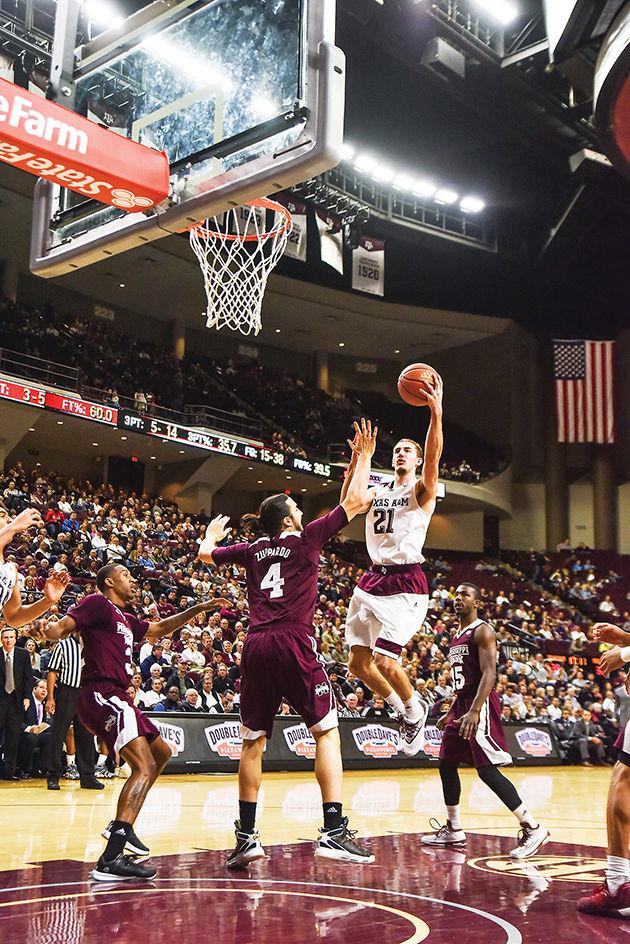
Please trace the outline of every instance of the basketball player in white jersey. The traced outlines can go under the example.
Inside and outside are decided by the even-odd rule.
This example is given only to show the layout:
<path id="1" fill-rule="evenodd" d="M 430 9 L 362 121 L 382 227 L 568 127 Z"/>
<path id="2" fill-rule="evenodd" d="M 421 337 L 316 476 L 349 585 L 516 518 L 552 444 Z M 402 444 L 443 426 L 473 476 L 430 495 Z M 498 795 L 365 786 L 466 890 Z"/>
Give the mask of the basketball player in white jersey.
<path id="1" fill-rule="evenodd" d="M 373 566 L 361 578 L 351 600 L 347 616 L 345 637 L 350 649 L 349 670 L 383 698 L 400 715 L 402 750 L 409 756 L 417 754 L 422 744 L 427 708 L 416 693 L 399 661 L 401 651 L 420 629 L 426 617 L 429 600 L 427 580 L 422 568 L 424 558 L 422 552 L 428 528 L 436 505 L 440 461 L 443 445 L 442 416 L 442 380 L 436 374 L 436 386 L 427 396 L 430 419 L 424 450 L 413 440 L 404 438 L 395 445 L 393 453 L 394 480 L 369 490 L 369 500 L 363 508 L 366 513 L 366 544 Z M 355 456 L 354 450 L 341 496 L 342 501 L 354 472 Z M 421 465 L 422 474 L 416 478 Z"/>
<path id="2" fill-rule="evenodd" d="M 29 507 L 12 519 L 4 508 L 0 508 L 0 612 L 10 627 L 19 628 L 43 616 L 53 603 L 58 602 L 66 588 L 69 578 L 67 572 L 55 572 L 46 582 L 42 599 L 27 605 L 22 604 L 21 596 L 17 580 L 17 566 L 11 562 L 5 562 L 3 558 L 3 550 L 12 540 L 19 533 L 41 524 L 40 513 L 35 509 Z"/>

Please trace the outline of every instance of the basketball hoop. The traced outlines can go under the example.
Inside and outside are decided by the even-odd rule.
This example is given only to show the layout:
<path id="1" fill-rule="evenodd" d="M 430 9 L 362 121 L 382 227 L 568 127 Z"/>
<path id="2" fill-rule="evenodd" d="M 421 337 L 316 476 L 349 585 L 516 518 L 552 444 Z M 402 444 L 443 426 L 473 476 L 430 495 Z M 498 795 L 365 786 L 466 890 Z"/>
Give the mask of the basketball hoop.
<path id="1" fill-rule="evenodd" d="M 206 327 L 219 330 L 224 326 L 247 335 L 251 333 L 258 334 L 262 325 L 261 316 L 262 302 L 268 278 L 284 252 L 293 223 L 291 214 L 283 205 L 267 198 L 259 198 L 240 207 L 226 211 L 220 218 L 216 216 L 190 227 L 190 244 L 198 259 L 204 281 L 207 302 Z M 266 210 L 274 211 L 274 222 L 270 229 L 266 229 Z"/>

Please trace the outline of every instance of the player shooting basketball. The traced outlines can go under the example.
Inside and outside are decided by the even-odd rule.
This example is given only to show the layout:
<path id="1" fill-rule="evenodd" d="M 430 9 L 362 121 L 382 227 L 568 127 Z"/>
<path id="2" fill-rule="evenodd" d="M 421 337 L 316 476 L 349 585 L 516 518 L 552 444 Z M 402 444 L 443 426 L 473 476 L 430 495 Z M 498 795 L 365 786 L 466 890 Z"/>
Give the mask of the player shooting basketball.
<path id="1" fill-rule="evenodd" d="M 366 500 L 371 460 L 375 449 L 377 432 L 367 420 L 355 425 L 353 477 L 336 509 L 302 527 L 302 512 L 291 497 L 281 493 L 263 500 L 258 517 L 265 536 L 250 544 L 243 542 L 223 547 L 216 547 L 228 535 L 227 518 L 219 516 L 209 524 L 199 550 L 200 560 L 212 565 L 235 563 L 245 567 L 251 625 L 244 644 L 241 667 L 241 729 L 243 745 L 239 769 L 239 818 L 236 825 L 236 846 L 226 862 L 229 868 L 244 867 L 265 856 L 255 825 L 257 799 L 262 777 L 262 759 L 266 741 L 272 734 L 274 718 L 284 697 L 302 717 L 316 741 L 315 773 L 322 793 L 324 823 L 316 848 L 316 856 L 358 863 L 373 862 L 373 855 L 355 842 L 342 808 L 342 762 L 335 697 L 317 649 L 312 626 L 317 599 L 319 556 L 326 542 L 360 512 Z"/>
<path id="2" fill-rule="evenodd" d="M 402 438 L 393 449 L 394 481 L 370 489 L 361 511 L 366 513 L 366 544 L 373 566 L 361 578 L 351 600 L 346 621 L 346 641 L 350 647 L 349 670 L 379 695 L 400 715 L 402 749 L 409 756 L 419 753 L 422 742 L 427 709 L 415 691 L 399 661 L 401 651 L 422 626 L 427 613 L 429 601 L 427 580 L 422 568 L 424 558 L 422 552 L 429 525 L 436 506 L 440 459 L 443 447 L 442 414 L 443 385 L 440 376 L 434 373 L 434 385 L 426 388 L 424 400 L 431 413 L 424 450 L 412 439 Z M 356 454 L 354 450 L 342 492 L 342 499 L 352 484 L 356 471 Z"/>

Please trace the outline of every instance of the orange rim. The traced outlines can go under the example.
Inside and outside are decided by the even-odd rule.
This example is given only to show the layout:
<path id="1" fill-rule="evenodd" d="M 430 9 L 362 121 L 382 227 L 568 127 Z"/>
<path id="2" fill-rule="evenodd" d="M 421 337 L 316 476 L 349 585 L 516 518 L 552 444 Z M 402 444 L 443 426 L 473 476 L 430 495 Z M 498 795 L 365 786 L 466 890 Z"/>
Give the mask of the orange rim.
<path id="1" fill-rule="evenodd" d="M 188 231 L 194 231 L 200 238 L 207 239 L 214 238 L 229 242 L 239 241 L 244 242 L 256 242 L 280 235 L 288 231 L 292 224 L 292 216 L 288 209 L 281 204 L 266 197 L 262 197 L 248 202 L 244 205 L 268 209 L 280 214 L 283 218 L 280 223 L 267 232 L 256 234 L 230 234 L 208 229 L 203 223 L 194 224 L 188 227 Z"/>

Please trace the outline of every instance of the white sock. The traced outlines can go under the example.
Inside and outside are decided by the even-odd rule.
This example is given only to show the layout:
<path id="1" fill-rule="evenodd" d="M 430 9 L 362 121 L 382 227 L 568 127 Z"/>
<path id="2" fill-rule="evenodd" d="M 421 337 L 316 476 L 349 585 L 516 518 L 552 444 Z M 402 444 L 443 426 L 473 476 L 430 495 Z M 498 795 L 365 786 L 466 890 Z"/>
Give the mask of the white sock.
<path id="1" fill-rule="evenodd" d="M 419 720 L 422 716 L 422 705 L 420 700 L 418 694 L 414 692 L 409 700 L 403 703 L 406 720 L 413 723 Z"/>
<path id="2" fill-rule="evenodd" d="M 630 881 L 630 860 L 625 857 L 607 855 L 606 881 L 609 891 L 614 895 L 622 885 Z"/>
<path id="3" fill-rule="evenodd" d="M 393 689 L 388 697 L 384 699 L 386 703 L 392 707 L 398 714 L 405 714 L 405 707 L 401 698 Z"/>
<path id="4" fill-rule="evenodd" d="M 109 755 L 105 754 L 99 753 L 97 762 L 97 766 L 104 766 L 105 763 Z"/>
<path id="5" fill-rule="evenodd" d="M 75 764 L 75 755 L 66 754 L 67 765 L 70 766 Z"/>
<path id="6" fill-rule="evenodd" d="M 521 805 L 512 811 L 522 825 L 526 825 L 532 828 L 537 828 L 539 824 L 537 822 L 533 817 L 526 809 L 524 804 Z"/>
<path id="7" fill-rule="evenodd" d="M 452 806 L 446 806 L 447 818 L 453 830 L 458 831 L 462 829 L 460 817 L 460 804 Z"/>

